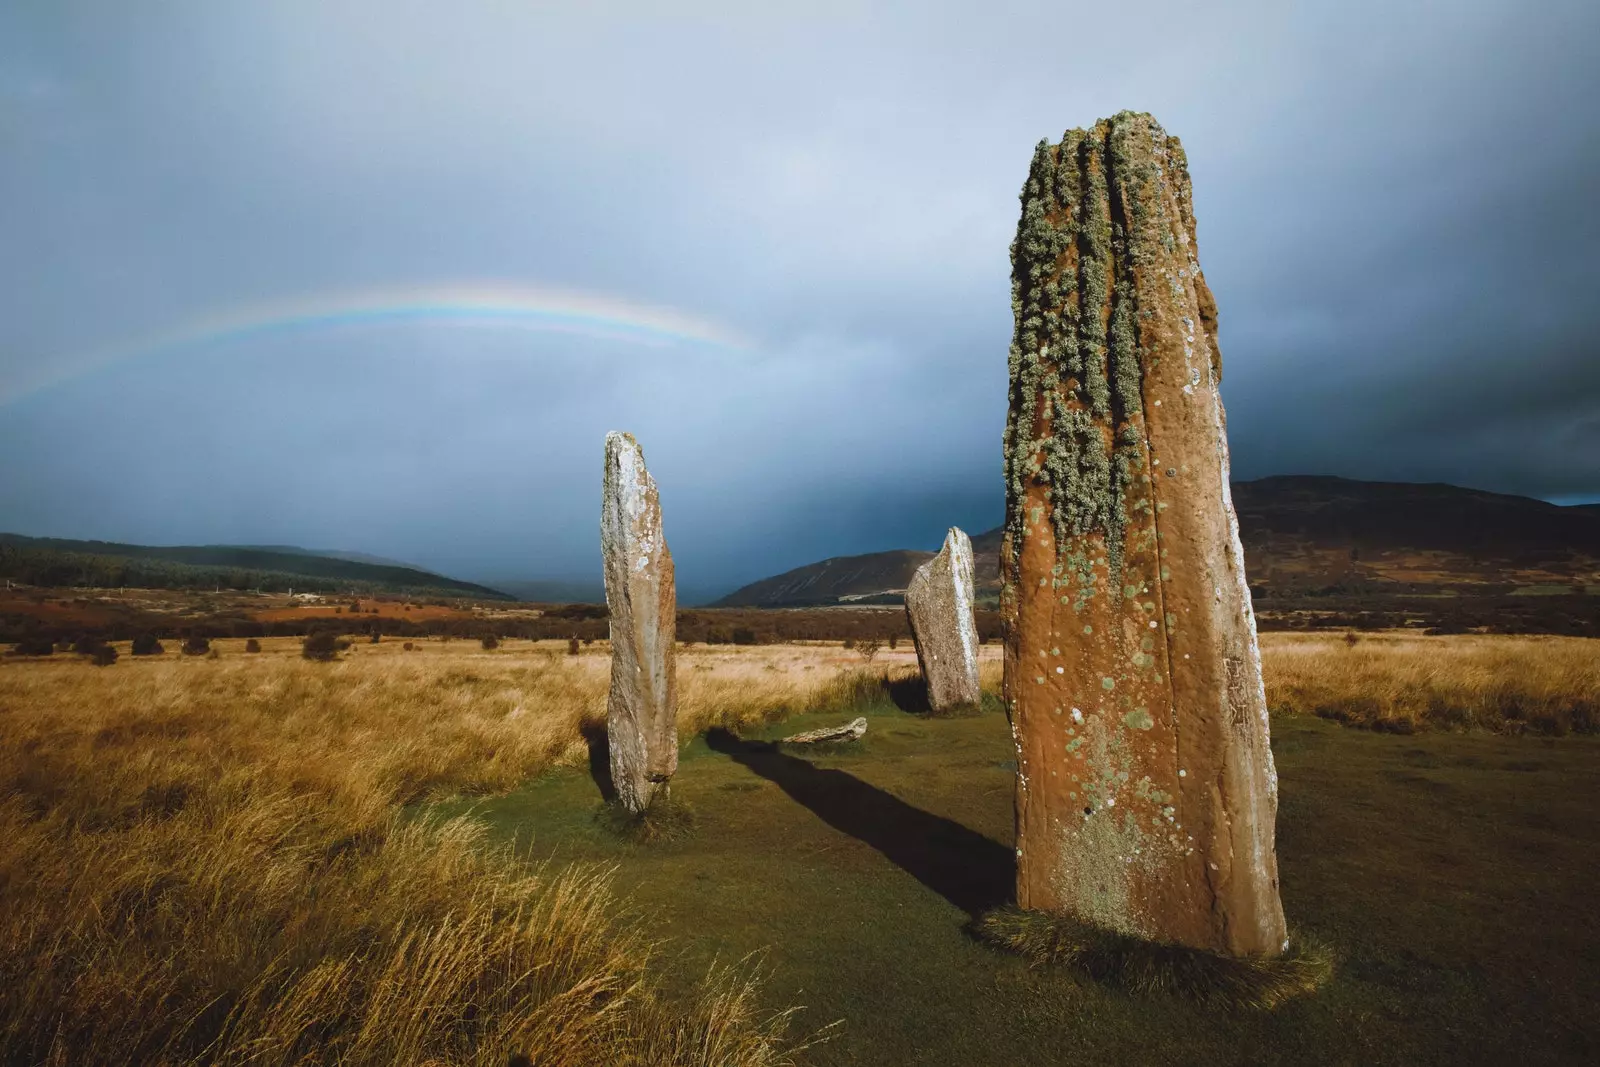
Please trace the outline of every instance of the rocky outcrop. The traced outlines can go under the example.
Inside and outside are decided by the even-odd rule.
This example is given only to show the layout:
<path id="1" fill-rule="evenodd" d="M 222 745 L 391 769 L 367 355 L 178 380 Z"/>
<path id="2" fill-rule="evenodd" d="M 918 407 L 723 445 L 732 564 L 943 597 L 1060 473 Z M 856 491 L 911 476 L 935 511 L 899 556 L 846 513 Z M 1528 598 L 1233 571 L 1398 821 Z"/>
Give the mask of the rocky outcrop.
<path id="1" fill-rule="evenodd" d="M 866 717 L 859 717 L 847 723 L 833 727 L 825 727 L 803 732 L 781 739 L 782 744 L 811 744 L 825 742 L 850 742 L 860 740 L 869 727 Z"/>
<path id="2" fill-rule="evenodd" d="M 673 562 L 664 537 L 657 488 L 645 466 L 642 450 L 631 435 L 612 431 L 606 437 L 601 532 L 603 563 L 612 650 L 612 669 L 607 708 L 607 729 L 612 777 L 618 801 L 631 812 L 643 812 L 655 799 L 663 798 L 677 766 L 675 655 L 676 603 Z"/>
<path id="3" fill-rule="evenodd" d="M 1007 525 L 1002 550 L 1002 613 L 1006 625 L 1005 696 L 1017 745 L 1018 901 L 1021 907 L 1065 913 L 1127 934 L 1237 955 L 1277 955 L 1286 945 L 1275 858 L 1276 787 L 1254 621 L 1232 502 L 1214 303 L 1199 268 L 1190 181 L 1182 146 L 1147 115 L 1125 113 L 1037 147 L 1026 184 L 1013 259 L 1014 338 L 1005 447 Z"/>
<path id="4" fill-rule="evenodd" d="M 940 552 L 917 569 L 906 590 L 906 608 L 923 677 L 926 683 L 930 709 L 938 714 L 964 707 L 974 707 L 979 703 L 978 652 L 979 644 L 974 613 L 974 569 L 971 542 L 962 529 L 951 527 Z"/>

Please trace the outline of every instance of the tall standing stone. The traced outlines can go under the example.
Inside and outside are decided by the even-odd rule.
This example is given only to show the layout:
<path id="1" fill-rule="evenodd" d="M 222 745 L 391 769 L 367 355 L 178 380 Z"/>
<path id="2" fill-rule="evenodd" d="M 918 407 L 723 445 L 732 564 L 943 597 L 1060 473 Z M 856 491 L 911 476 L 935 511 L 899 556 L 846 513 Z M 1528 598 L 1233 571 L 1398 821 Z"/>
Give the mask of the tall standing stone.
<path id="1" fill-rule="evenodd" d="M 974 613 L 974 574 L 972 550 L 968 536 L 959 528 L 951 527 L 938 555 L 918 568 L 908 586 L 904 599 L 919 662 L 927 687 L 930 708 L 937 713 L 978 704 L 981 696 L 978 673 L 978 638 Z"/>
<path id="2" fill-rule="evenodd" d="M 657 487 L 646 469 L 642 450 L 630 434 L 612 431 L 606 438 L 601 531 L 603 561 L 612 648 L 612 669 L 607 710 L 607 728 L 612 778 L 619 802 L 635 813 L 644 811 L 659 794 L 664 796 L 677 766 L 675 655 L 676 604 L 673 562 L 664 537 Z"/>
<path id="3" fill-rule="evenodd" d="M 1010 408 L 1006 432 L 1007 526 L 1002 552 L 1006 700 L 1018 751 L 1016 804 L 1019 905 L 1063 913 L 1128 934 L 1236 955 L 1277 955 L 1287 946 L 1273 843 L 1277 791 L 1254 620 L 1231 496 L 1214 301 L 1199 268 L 1191 188 L 1183 147 L 1149 116 L 1126 112 L 1037 147 L 1026 184 L 1013 259 L 1014 342 L 1010 356 Z"/>

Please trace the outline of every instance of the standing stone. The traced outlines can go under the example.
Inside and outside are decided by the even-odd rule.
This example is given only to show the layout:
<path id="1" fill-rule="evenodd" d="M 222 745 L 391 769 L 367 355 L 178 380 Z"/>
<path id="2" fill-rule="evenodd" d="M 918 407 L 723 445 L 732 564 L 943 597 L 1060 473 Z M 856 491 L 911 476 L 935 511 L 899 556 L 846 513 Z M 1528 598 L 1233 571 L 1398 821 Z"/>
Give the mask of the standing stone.
<path id="1" fill-rule="evenodd" d="M 921 671 L 926 682 L 930 707 L 935 712 L 946 712 L 962 706 L 976 706 L 980 699 L 978 668 L 978 639 L 974 614 L 974 572 L 971 542 L 962 529 L 951 527 L 940 552 L 916 570 L 904 598 Z"/>
<path id="2" fill-rule="evenodd" d="M 659 794 L 664 797 L 677 765 L 678 743 L 676 723 L 675 632 L 676 603 L 673 562 L 664 537 L 657 488 L 646 469 L 642 450 L 630 433 L 610 432 L 606 439 L 601 532 L 603 561 L 612 648 L 612 669 L 607 710 L 607 729 L 613 782 L 619 802 L 635 814 L 644 811 Z"/>
<path id="3" fill-rule="evenodd" d="M 1006 701 L 1017 746 L 1018 901 L 1021 907 L 1063 913 L 1131 935 L 1236 955 L 1276 956 L 1287 946 L 1273 842 L 1277 791 L 1254 620 L 1231 496 L 1214 301 L 1198 266 L 1191 186 L 1182 146 L 1147 115 L 1126 112 L 1037 147 L 1026 184 L 1013 256 L 1014 341 L 1010 355 L 1010 408 L 1006 432 L 1007 524 L 1002 553 Z"/>

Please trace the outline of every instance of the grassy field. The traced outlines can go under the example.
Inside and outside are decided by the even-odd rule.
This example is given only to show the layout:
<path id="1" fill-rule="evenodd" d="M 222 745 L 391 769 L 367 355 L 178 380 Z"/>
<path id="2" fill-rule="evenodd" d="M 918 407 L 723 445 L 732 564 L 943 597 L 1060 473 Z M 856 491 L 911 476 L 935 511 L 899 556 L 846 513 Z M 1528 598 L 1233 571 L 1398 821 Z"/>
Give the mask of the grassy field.
<path id="1" fill-rule="evenodd" d="M 103 670 L 62 657 L 0 666 L 0 1062 L 505 1063 L 575 1063 L 1580 1062 L 1600 1054 L 1600 928 L 1590 896 L 1600 870 L 1600 742 L 1535 734 L 1593 729 L 1597 643 L 1572 639 L 1268 636 L 1264 645 L 1282 787 L 1280 862 L 1290 922 L 1335 946 L 1340 969 L 1326 990 L 1270 1014 L 1216 1015 L 1175 1000 L 1134 1000 L 994 952 L 967 935 L 970 917 L 1005 899 L 1011 884 L 1011 745 L 1001 714 L 935 721 L 904 710 L 912 686 L 876 680 L 910 672 L 909 651 L 883 652 L 862 679 L 863 659 L 836 647 L 693 648 L 680 658 L 684 759 L 673 792 L 695 816 L 683 839 L 629 846 L 602 828 L 593 766 L 608 665 L 602 643 L 573 658 L 554 643 L 511 642 L 492 653 L 460 641 L 356 645 L 341 663 L 307 664 L 287 639 L 247 656 L 240 642 L 218 642 L 220 658 L 126 658 Z M 872 723 L 860 750 L 802 758 L 762 740 L 860 712 Z"/>

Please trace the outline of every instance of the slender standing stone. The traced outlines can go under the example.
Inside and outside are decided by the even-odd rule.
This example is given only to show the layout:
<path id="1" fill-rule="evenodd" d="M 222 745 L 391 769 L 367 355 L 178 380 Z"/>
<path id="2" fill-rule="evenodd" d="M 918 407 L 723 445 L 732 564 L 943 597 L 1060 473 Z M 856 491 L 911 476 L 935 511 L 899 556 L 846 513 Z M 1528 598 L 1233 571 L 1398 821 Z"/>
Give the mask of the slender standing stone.
<path id="1" fill-rule="evenodd" d="M 607 730 L 613 783 L 619 800 L 630 812 L 643 812 L 658 795 L 664 797 L 677 764 L 675 657 L 675 591 L 673 562 L 664 537 L 657 488 L 646 469 L 642 450 L 630 433 L 610 432 L 606 439 L 601 535 L 612 652 L 612 669 L 607 711 Z"/>
<path id="2" fill-rule="evenodd" d="M 906 608 L 923 677 L 926 681 L 930 709 L 942 713 L 961 706 L 976 706 L 981 698 L 978 674 L 978 641 L 974 612 L 974 574 L 971 542 L 962 529 L 951 527 L 939 553 L 916 570 L 905 594 Z"/>
<path id="3" fill-rule="evenodd" d="M 1287 946 L 1273 843 L 1277 793 L 1255 626 L 1232 502 L 1214 301 L 1199 269 L 1190 181 L 1183 149 L 1150 116 L 1125 112 L 1035 149 L 1013 255 L 1014 340 L 1006 437 L 1007 527 L 1002 553 L 1006 703 L 1017 745 L 1018 903 L 1025 908 L 1061 912 L 1129 934 L 1237 955 L 1277 955 Z"/>

